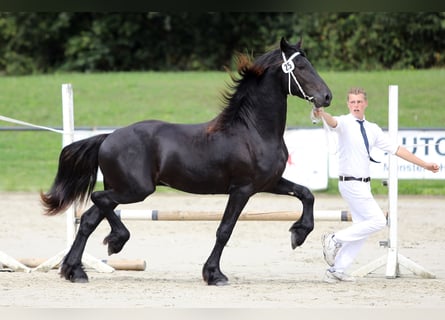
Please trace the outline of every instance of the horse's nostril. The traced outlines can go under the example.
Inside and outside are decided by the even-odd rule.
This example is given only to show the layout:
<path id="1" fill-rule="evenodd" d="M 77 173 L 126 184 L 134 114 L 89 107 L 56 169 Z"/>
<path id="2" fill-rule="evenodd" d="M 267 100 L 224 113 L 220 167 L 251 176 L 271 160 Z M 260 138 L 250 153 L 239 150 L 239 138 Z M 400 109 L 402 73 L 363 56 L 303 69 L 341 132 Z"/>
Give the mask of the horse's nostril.
<path id="1" fill-rule="evenodd" d="M 332 96 L 331 94 L 327 94 L 325 97 L 325 101 L 329 104 L 331 102 Z"/>

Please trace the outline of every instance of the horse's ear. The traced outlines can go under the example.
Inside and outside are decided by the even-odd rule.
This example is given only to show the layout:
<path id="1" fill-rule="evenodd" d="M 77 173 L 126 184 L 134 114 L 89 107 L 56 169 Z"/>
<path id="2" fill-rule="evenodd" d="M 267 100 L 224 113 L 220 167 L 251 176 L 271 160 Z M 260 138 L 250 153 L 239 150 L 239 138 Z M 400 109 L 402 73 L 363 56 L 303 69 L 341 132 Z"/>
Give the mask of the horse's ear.
<path id="1" fill-rule="evenodd" d="M 303 42 L 302 37 L 303 36 L 300 36 L 300 40 L 298 41 L 296 45 L 298 49 L 299 48 L 300 49 L 302 45 Z"/>
<path id="2" fill-rule="evenodd" d="M 284 39 L 286 38 L 282 37 L 280 43 L 280 47 L 281 51 L 286 52 L 289 47 L 289 43 Z"/>

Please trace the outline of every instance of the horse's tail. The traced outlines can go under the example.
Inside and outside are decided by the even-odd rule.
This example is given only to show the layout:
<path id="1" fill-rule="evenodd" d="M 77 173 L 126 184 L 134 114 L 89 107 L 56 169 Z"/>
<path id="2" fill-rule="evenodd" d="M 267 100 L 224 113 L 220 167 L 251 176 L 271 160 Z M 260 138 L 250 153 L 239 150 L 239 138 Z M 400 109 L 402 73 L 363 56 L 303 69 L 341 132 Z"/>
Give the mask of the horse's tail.
<path id="1" fill-rule="evenodd" d="M 54 215 L 65 210 L 73 203 L 78 201 L 83 202 L 93 191 L 96 183 L 98 167 L 98 151 L 100 146 L 109 134 L 101 134 L 82 140 L 73 143 L 63 148 L 60 155 L 58 170 L 52 186 L 48 193 L 40 193 L 42 203 L 45 209 L 45 214 L 50 215 Z"/>

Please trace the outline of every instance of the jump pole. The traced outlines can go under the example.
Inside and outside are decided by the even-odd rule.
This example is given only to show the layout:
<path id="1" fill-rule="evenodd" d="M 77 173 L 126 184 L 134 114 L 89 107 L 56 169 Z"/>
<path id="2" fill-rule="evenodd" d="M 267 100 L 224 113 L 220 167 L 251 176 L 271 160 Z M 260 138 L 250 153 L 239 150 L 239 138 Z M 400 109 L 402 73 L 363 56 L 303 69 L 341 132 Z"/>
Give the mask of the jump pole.
<path id="1" fill-rule="evenodd" d="M 6 271 L 4 270 L 11 271 L 21 271 L 29 273 L 33 270 L 27 266 L 21 262 L 20 262 L 1 251 L 0 252 L 0 271 Z M 5 266 L 9 268 L 10 269 L 4 269 Z"/>
<path id="2" fill-rule="evenodd" d="M 121 220 L 132 220 L 155 221 L 220 221 L 222 217 L 222 212 L 200 211 L 187 211 L 183 210 L 171 211 L 165 211 L 142 209 L 119 209 L 114 212 Z M 293 211 L 288 211 L 250 212 L 243 212 L 238 219 L 240 221 L 296 221 L 301 217 L 301 213 Z M 350 212 L 343 210 L 318 210 L 314 212 L 314 219 L 317 221 L 352 221 Z M 81 213 L 76 212 L 77 223 L 79 222 Z"/>
<path id="3" fill-rule="evenodd" d="M 387 254 L 364 266 L 353 272 L 353 276 L 364 276 L 378 269 L 386 264 L 386 278 L 392 279 L 400 276 L 400 266 L 403 266 L 414 274 L 424 278 L 435 278 L 435 275 L 413 261 L 398 253 L 398 159 L 396 155 L 389 155 L 388 197 L 389 197 L 388 205 L 389 209 L 388 218 L 389 237 L 387 241 L 382 241 L 388 249 Z M 389 85 L 389 91 L 388 118 L 388 132 L 391 143 L 398 144 L 398 85 Z"/>
<path id="4" fill-rule="evenodd" d="M 116 270 L 137 271 L 144 271 L 146 268 L 146 264 L 145 260 L 141 259 L 130 260 L 124 259 L 109 259 L 107 260 L 102 260 L 102 262 L 112 267 Z M 22 258 L 18 260 L 18 261 L 27 267 L 32 268 L 36 267 L 45 261 L 45 259 L 39 258 Z M 59 263 L 52 268 L 54 269 L 59 267 Z"/>

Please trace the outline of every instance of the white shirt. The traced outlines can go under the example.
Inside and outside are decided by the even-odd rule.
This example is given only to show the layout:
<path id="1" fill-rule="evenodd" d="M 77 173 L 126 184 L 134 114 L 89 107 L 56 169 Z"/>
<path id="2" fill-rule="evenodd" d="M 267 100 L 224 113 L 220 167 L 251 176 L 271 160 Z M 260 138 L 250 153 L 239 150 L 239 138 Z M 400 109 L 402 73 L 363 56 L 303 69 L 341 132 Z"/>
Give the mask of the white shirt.
<path id="1" fill-rule="evenodd" d="M 365 178 L 370 176 L 370 161 L 360 129 L 360 125 L 357 121 L 358 119 L 351 114 L 333 117 L 337 120 L 337 126 L 333 130 L 338 134 L 338 139 L 339 175 L 346 176 L 350 176 L 360 178 Z M 368 139 L 370 152 L 374 146 L 391 154 L 396 154 L 398 146 L 391 143 L 388 137 L 378 125 L 374 123 L 365 120 L 364 125 Z"/>

